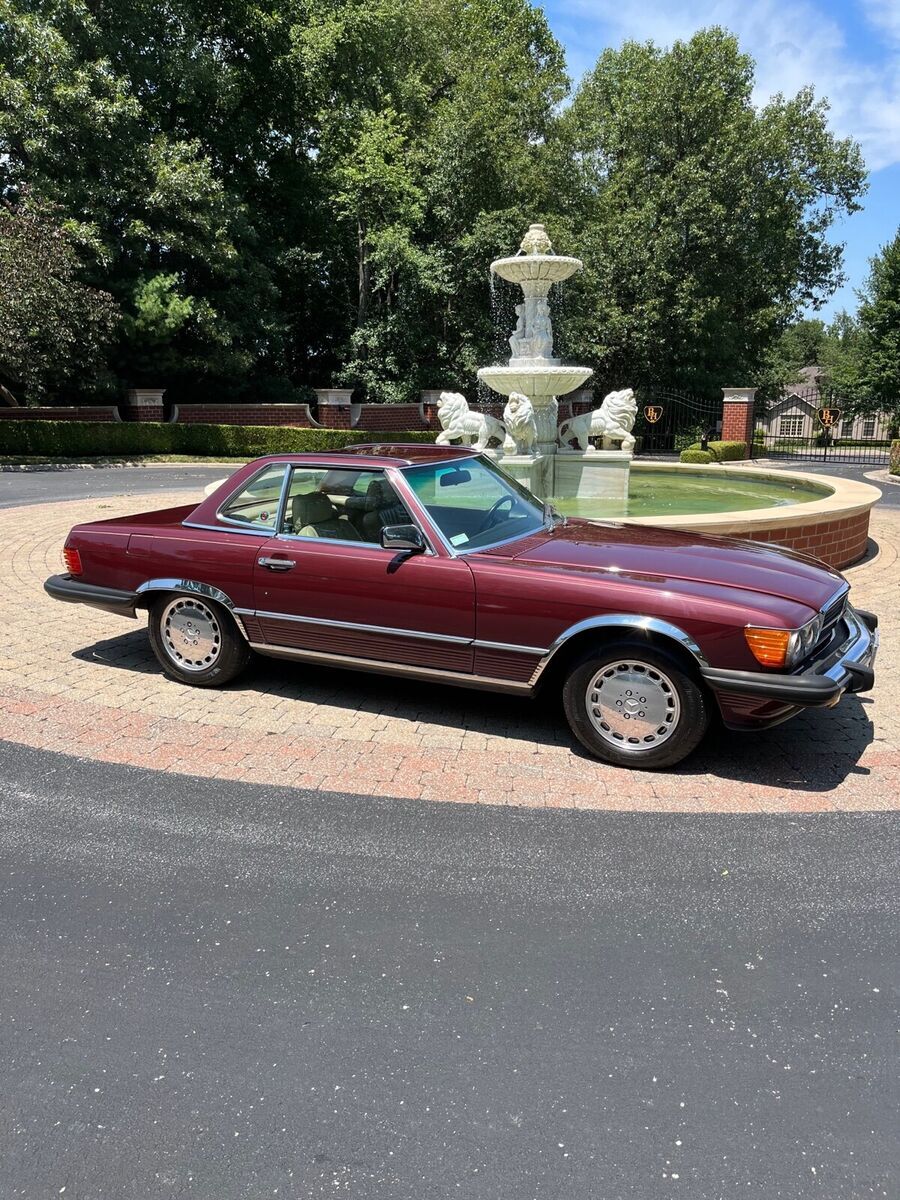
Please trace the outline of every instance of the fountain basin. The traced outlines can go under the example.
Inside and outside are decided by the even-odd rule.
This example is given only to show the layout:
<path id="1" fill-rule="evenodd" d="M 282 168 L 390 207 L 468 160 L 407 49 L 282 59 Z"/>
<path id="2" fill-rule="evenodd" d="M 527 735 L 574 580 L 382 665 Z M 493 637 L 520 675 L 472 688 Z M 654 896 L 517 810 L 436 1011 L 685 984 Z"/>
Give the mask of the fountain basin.
<path id="1" fill-rule="evenodd" d="M 510 282 L 517 284 L 540 281 L 549 284 L 562 282 L 582 268 L 582 262 L 577 258 L 555 255 L 523 254 L 499 259 L 491 263 L 491 271 Z"/>
<path id="2" fill-rule="evenodd" d="M 690 464 L 633 462 L 626 494 L 615 497 L 592 494 L 591 471 L 604 475 L 599 462 L 593 467 L 590 456 L 584 456 L 581 470 L 585 481 L 578 493 L 559 487 L 553 501 L 564 513 L 596 520 L 619 520 L 777 544 L 820 559 L 841 570 L 857 561 L 866 554 L 871 509 L 882 495 L 878 488 L 852 480 L 796 472 L 770 471 L 754 466 L 697 466 Z"/>
<path id="3" fill-rule="evenodd" d="M 503 395 L 518 392 L 530 397 L 551 397 L 564 395 L 582 386 L 592 373 L 592 369 L 575 366 L 561 366 L 544 365 L 531 368 L 507 366 L 494 366 L 481 368 L 477 373 L 479 379 L 486 383 L 491 389 Z"/>

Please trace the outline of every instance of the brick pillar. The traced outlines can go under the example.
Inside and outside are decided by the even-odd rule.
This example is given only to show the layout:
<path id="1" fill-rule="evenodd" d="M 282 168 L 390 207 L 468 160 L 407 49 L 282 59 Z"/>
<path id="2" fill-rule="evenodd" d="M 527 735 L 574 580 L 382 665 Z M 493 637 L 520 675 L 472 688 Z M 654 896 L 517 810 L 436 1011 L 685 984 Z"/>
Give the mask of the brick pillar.
<path id="1" fill-rule="evenodd" d="M 721 440 L 746 443 L 746 458 L 750 457 L 752 446 L 754 405 L 756 388 L 723 388 L 723 411 Z"/>
<path id="2" fill-rule="evenodd" d="M 318 400 L 318 423 L 329 428 L 349 429 L 353 427 L 351 398 L 353 389 L 329 389 L 314 389 Z"/>
<path id="3" fill-rule="evenodd" d="M 429 428 L 440 430 L 440 425 L 437 416 L 437 406 L 441 393 L 450 389 L 439 389 L 425 389 L 420 392 L 421 409 L 424 421 Z"/>
<path id="4" fill-rule="evenodd" d="M 126 396 L 123 406 L 123 415 L 126 420 L 145 422 L 160 422 L 164 420 L 163 398 L 166 389 L 148 388 L 142 389 L 132 389 L 126 392 Z"/>

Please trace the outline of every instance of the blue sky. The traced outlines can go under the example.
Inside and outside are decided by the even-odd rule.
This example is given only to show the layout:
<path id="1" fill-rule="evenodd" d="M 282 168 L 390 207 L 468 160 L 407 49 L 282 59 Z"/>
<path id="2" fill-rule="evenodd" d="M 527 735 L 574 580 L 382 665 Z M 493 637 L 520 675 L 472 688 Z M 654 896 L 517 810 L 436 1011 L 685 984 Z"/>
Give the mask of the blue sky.
<path id="1" fill-rule="evenodd" d="M 666 45 L 707 25 L 720 24 L 738 35 L 742 48 L 757 60 L 756 99 L 761 102 L 777 91 L 792 94 L 808 83 L 831 102 L 831 128 L 841 136 L 853 136 L 861 145 L 871 178 L 863 209 L 836 226 L 835 239 L 844 242 L 847 283 L 828 303 L 821 315 L 827 319 L 840 308 L 856 309 L 855 291 L 866 278 L 869 258 L 896 233 L 900 220 L 900 0 L 637 0 L 545 0 L 542 5 L 555 34 L 566 48 L 570 73 L 576 81 L 592 65 L 604 47 L 617 45 L 628 37 Z"/>

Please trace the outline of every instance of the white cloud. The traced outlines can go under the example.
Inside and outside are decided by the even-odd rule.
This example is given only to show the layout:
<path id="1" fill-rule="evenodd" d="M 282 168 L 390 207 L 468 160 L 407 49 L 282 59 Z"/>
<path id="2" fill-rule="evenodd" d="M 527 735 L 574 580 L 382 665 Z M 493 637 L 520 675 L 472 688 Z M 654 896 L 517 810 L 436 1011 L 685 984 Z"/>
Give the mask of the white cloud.
<path id="1" fill-rule="evenodd" d="M 614 0 L 563 0 L 557 10 L 578 37 L 577 42 L 560 30 L 568 43 L 578 48 L 569 60 L 575 76 L 591 64 L 604 45 L 617 45 L 624 39 L 651 40 L 663 46 L 691 36 L 697 29 L 717 24 L 733 31 L 757 63 L 755 98 L 760 103 L 778 91 L 790 95 L 806 84 L 814 85 L 817 96 L 826 96 L 831 104 L 833 129 L 841 136 L 852 136 L 861 143 L 868 167 L 875 170 L 900 161 L 900 0 L 862 0 L 856 21 L 866 20 L 883 38 L 881 54 L 865 60 L 849 49 L 842 26 L 809 0 L 700 0 L 645 0 L 633 5 Z"/>
<path id="2" fill-rule="evenodd" d="M 869 21 L 884 33 L 896 47 L 900 48 L 900 0 L 863 0 L 863 8 Z"/>

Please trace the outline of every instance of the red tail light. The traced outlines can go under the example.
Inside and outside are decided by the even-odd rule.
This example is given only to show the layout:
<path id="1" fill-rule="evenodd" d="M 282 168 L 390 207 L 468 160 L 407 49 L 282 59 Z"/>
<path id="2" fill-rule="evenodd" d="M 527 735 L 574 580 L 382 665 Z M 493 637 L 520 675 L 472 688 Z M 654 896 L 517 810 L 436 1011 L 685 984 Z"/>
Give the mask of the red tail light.
<path id="1" fill-rule="evenodd" d="M 66 568 L 70 575 L 81 575 L 83 570 L 79 552 L 77 549 L 66 546 L 63 550 L 63 557 Z"/>

